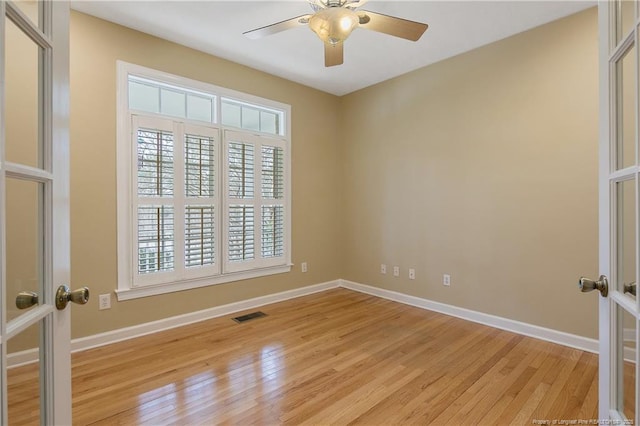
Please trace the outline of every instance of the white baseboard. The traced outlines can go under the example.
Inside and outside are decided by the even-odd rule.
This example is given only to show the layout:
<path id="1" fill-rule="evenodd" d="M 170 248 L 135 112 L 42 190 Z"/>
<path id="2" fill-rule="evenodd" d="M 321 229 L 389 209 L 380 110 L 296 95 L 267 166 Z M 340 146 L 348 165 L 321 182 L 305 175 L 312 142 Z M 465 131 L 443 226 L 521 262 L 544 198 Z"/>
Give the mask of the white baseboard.
<path id="1" fill-rule="evenodd" d="M 210 319 L 319 292 L 334 288 L 341 287 L 416 307 L 460 318 L 466 320 L 589 352 L 598 353 L 598 341 L 596 340 L 492 315 L 450 305 L 346 280 L 336 280 L 228 304 L 181 315 L 72 340 L 71 351 L 76 352 L 90 349 Z M 8 367 L 14 367 L 37 361 L 38 357 L 37 348 L 8 355 Z"/>
<path id="2" fill-rule="evenodd" d="M 441 313 L 485 325 L 558 344 L 598 354 L 600 344 L 597 340 L 517 321 L 450 305 L 371 286 L 357 283 L 346 280 L 339 280 L 341 287 L 387 299 L 420 308 Z"/>
<path id="3" fill-rule="evenodd" d="M 238 312 L 319 292 L 338 287 L 340 282 L 336 280 L 327 282 L 245 300 L 163 319 L 81 338 L 73 339 L 71 345 L 72 353 L 126 340 L 198 322 Z"/>
<path id="4" fill-rule="evenodd" d="M 78 352 L 162 331 L 250 309 L 339 287 L 340 281 L 336 280 L 254 298 L 168 318 L 110 331 L 72 340 L 71 345 L 71 352 Z M 8 367 L 15 367 L 34 362 L 38 360 L 38 349 L 32 349 L 7 355 Z"/>
<path id="5" fill-rule="evenodd" d="M 18 367 L 38 361 L 39 356 L 38 352 L 38 348 L 30 349 L 18 352 L 11 353 L 7 355 L 7 367 L 10 368 Z"/>

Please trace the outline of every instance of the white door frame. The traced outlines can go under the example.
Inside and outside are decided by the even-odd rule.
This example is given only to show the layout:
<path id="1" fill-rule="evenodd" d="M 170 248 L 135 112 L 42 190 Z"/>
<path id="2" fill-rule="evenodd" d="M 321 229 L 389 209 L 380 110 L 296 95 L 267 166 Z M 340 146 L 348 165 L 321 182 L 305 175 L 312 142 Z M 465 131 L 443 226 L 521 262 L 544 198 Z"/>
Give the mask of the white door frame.
<path id="1" fill-rule="evenodd" d="M 610 276 L 610 199 L 609 180 L 610 158 L 609 133 L 609 114 L 610 110 L 609 87 L 609 7 L 608 2 L 599 1 L 598 8 L 599 48 L 599 90 L 600 94 L 599 105 L 599 204 L 599 272 L 608 277 Z M 610 405 L 611 374 L 610 369 L 611 364 L 610 313 L 610 300 L 605 297 L 599 297 L 599 334 L 600 338 L 599 359 L 599 419 L 609 419 Z"/>
<path id="2" fill-rule="evenodd" d="M 634 319 L 635 338 L 634 351 L 627 351 L 634 359 L 628 361 L 635 362 L 635 412 L 632 421 L 637 424 L 640 397 L 638 375 L 638 335 L 640 312 L 637 297 L 631 297 L 622 290 L 623 277 L 619 277 L 619 249 L 618 238 L 621 233 L 619 196 L 617 184 L 623 181 L 634 182 L 635 214 L 635 282 L 638 283 L 639 266 L 638 255 L 640 251 L 639 241 L 638 192 L 638 106 L 638 65 L 637 10 L 633 16 L 632 34 L 616 36 L 618 22 L 622 22 L 622 7 L 618 8 L 618 0 L 600 0 L 598 4 L 599 52 L 599 208 L 599 274 L 610 277 L 608 297 L 599 296 L 599 333 L 600 339 L 599 362 L 599 419 L 614 424 L 626 424 L 624 416 L 620 409 L 624 383 L 620 383 L 622 358 L 627 348 L 623 346 L 619 311 Z M 635 70 L 634 76 L 635 88 L 634 93 L 625 93 L 625 96 L 634 96 L 635 138 L 635 153 L 631 165 L 623 168 L 615 164 L 619 158 L 618 144 L 619 118 L 622 95 L 622 86 L 617 86 L 623 73 L 614 66 L 633 47 Z M 633 7 L 637 9 L 637 0 Z"/>
<path id="3" fill-rule="evenodd" d="M 8 425 L 7 394 L 7 353 L 6 342 L 31 325 L 41 323 L 40 374 L 41 403 L 40 410 L 41 424 L 71 425 L 70 309 L 57 310 L 55 306 L 55 294 L 58 286 L 70 282 L 69 174 L 69 6 L 67 1 L 46 1 L 41 8 L 39 22 L 33 22 L 15 5 L 7 1 L 0 1 L 0 13 L 3 17 L 0 23 L 0 110 L 0 285 L 0 338 L 2 371 L 0 378 L 0 422 Z M 9 323 L 5 307 L 14 300 L 16 295 L 7 293 L 6 274 L 6 204 L 5 184 L 8 176 L 44 183 L 44 266 L 44 294 L 39 295 L 40 304 Z M 43 93 L 40 100 L 43 113 L 41 123 L 43 127 L 43 165 L 42 169 L 8 162 L 5 156 L 5 108 L 4 87 L 7 83 L 5 76 L 5 58 L 6 24 L 7 17 L 33 41 L 44 49 L 41 66 Z"/>

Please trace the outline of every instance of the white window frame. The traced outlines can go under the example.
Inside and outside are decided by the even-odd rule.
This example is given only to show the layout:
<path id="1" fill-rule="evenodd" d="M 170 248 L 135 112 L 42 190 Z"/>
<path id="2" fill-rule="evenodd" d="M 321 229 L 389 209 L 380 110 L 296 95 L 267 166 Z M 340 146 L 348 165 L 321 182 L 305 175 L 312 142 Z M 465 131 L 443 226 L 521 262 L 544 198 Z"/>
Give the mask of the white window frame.
<path id="1" fill-rule="evenodd" d="M 291 107 L 285 104 L 117 60 L 117 237 L 118 280 L 116 292 L 118 300 L 126 300 L 282 273 L 290 272 L 291 268 L 291 131 Z M 216 200 L 214 204 L 216 219 L 216 264 L 199 269 L 202 273 L 180 267 L 173 271 L 147 274 L 137 274 L 137 220 L 133 219 L 137 212 L 137 195 L 134 190 L 137 179 L 137 148 L 133 136 L 134 122 L 151 123 L 155 121 L 158 126 L 166 127 L 169 120 L 175 124 L 171 130 L 174 134 L 174 156 L 182 156 L 182 141 L 178 141 L 178 135 L 188 133 L 190 129 L 205 129 L 203 136 L 212 135 L 216 141 Z M 255 251 L 259 258 L 254 261 L 231 265 L 227 258 L 227 158 L 227 132 L 256 144 L 256 162 L 261 161 L 260 147 L 262 143 L 284 148 L 284 197 L 278 204 L 284 204 L 284 257 L 274 259 L 261 259 L 260 246 L 256 241 Z M 213 124 L 152 113 L 129 110 L 128 83 L 130 75 L 213 95 L 215 99 Z M 282 112 L 281 136 L 223 126 L 221 122 L 221 101 L 225 98 Z M 174 186 L 174 227 L 176 262 L 183 262 L 184 226 L 184 212 L 179 212 L 184 203 L 184 194 L 179 193 L 181 185 Z M 255 188 L 256 206 L 255 214 L 257 229 L 261 225 L 261 195 L 260 176 L 256 176 Z M 182 167 L 174 168 L 175 179 L 183 179 Z M 259 228 L 256 230 L 256 240 L 260 240 Z M 264 205 L 270 204 L 272 200 L 265 200 Z M 218 135 L 210 134 L 213 128 Z"/>

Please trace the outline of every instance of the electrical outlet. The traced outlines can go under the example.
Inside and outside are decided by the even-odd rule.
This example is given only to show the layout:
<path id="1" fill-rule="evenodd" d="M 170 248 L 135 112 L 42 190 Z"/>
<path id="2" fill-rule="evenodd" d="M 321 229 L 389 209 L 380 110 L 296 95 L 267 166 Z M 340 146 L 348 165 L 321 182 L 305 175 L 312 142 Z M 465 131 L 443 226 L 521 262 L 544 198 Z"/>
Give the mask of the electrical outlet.
<path id="1" fill-rule="evenodd" d="M 443 277 L 443 285 L 446 286 L 450 286 L 451 280 L 451 276 L 448 274 L 444 274 Z"/>
<path id="2" fill-rule="evenodd" d="M 386 264 L 381 264 L 380 269 L 380 273 L 382 274 L 386 274 L 387 272 L 387 268 Z"/>
<path id="3" fill-rule="evenodd" d="M 399 277 L 400 275 L 400 268 L 398 266 L 394 266 L 393 269 L 393 276 L 395 277 Z"/>
<path id="4" fill-rule="evenodd" d="M 109 294 L 103 294 L 99 295 L 99 310 L 103 310 L 112 308 L 111 307 L 111 295 Z"/>
<path id="5" fill-rule="evenodd" d="M 411 280 L 415 280 L 415 270 L 414 268 L 410 268 L 409 271 L 409 279 Z"/>
<path id="6" fill-rule="evenodd" d="M 305 273 L 308 271 L 308 267 L 307 262 L 302 262 L 301 265 L 301 270 L 304 274 Z"/>

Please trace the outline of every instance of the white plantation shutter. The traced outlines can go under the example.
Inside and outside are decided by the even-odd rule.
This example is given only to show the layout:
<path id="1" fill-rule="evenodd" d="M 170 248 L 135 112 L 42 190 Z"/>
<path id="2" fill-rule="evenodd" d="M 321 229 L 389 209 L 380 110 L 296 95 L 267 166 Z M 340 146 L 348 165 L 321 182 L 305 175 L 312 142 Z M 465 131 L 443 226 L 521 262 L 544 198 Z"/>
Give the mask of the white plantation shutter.
<path id="1" fill-rule="evenodd" d="M 155 129 L 138 128 L 137 133 L 138 185 L 138 196 L 143 197 L 155 197 L 169 196 L 173 195 L 173 155 L 174 145 L 172 132 Z"/>
<path id="2" fill-rule="evenodd" d="M 215 219 L 214 208 L 210 206 L 186 206 L 185 211 L 185 267 L 191 267 L 215 264 Z"/>
<path id="3" fill-rule="evenodd" d="M 227 170 L 229 207 L 228 208 L 228 232 L 227 257 L 229 262 L 242 262 L 255 259 L 255 213 L 254 209 L 255 179 L 255 148 L 254 144 L 229 140 L 227 154 Z"/>
<path id="4" fill-rule="evenodd" d="M 290 271 L 290 122 L 290 106 L 129 64 L 119 63 L 118 114 L 118 298 L 123 300 Z"/>
<path id="5" fill-rule="evenodd" d="M 262 145 L 261 151 L 262 159 L 261 174 L 262 172 L 261 187 L 262 197 L 265 202 L 270 204 L 262 206 L 261 217 L 262 224 L 261 247 L 262 258 L 271 258 L 282 257 L 284 254 L 284 233 L 285 229 L 284 200 L 284 150 L 280 147 L 266 145 Z"/>
<path id="6" fill-rule="evenodd" d="M 184 265 L 187 270 L 186 274 L 202 274 L 205 269 L 211 274 L 219 274 L 219 267 L 217 242 L 219 201 L 218 179 L 218 144 L 219 133 L 217 129 L 191 126 L 187 126 L 185 130 L 184 143 L 184 205 Z"/>
<path id="7" fill-rule="evenodd" d="M 254 195 L 255 177 L 254 169 L 255 167 L 254 154 L 254 144 L 230 141 L 228 143 L 228 164 L 229 196 L 238 199 L 253 199 Z"/>
<path id="8" fill-rule="evenodd" d="M 268 199 L 283 199 L 284 195 L 284 151 L 282 148 L 273 146 L 263 145 L 262 150 L 262 197 Z"/>
<path id="9" fill-rule="evenodd" d="M 288 241 L 287 234 L 287 223 L 286 174 L 285 141 L 264 136 L 228 131 L 225 133 L 226 147 L 226 188 L 227 222 L 226 233 L 227 253 L 225 265 L 225 271 L 229 272 L 287 264 L 286 256 Z"/>
<path id="10" fill-rule="evenodd" d="M 141 274 L 164 271 L 170 271 L 174 269 L 174 240 L 173 235 L 174 227 L 173 208 L 166 206 L 158 206 L 144 205 L 138 207 L 138 212 L 137 216 L 138 224 L 138 272 Z"/>
<path id="11" fill-rule="evenodd" d="M 237 262 L 251 260 L 255 259 L 255 223 L 254 206 L 250 205 L 229 205 L 228 229 L 228 258 L 230 262 Z"/>
<path id="12" fill-rule="evenodd" d="M 262 228 L 261 249 L 262 257 L 266 258 L 281 257 L 284 253 L 284 206 L 280 205 L 262 206 Z"/>
<path id="13" fill-rule="evenodd" d="M 185 138 L 185 195 L 188 197 L 205 197 L 212 198 L 216 196 L 215 185 L 216 180 L 215 176 L 216 168 L 215 138 L 195 135 L 187 134 Z"/>
<path id="14" fill-rule="evenodd" d="M 190 125 L 173 120 L 133 115 L 132 120 L 133 136 L 136 152 L 135 162 L 136 176 L 136 208 L 133 219 L 135 231 L 137 251 L 135 261 L 137 275 L 134 279 L 134 286 L 150 285 L 194 277 L 205 273 L 210 276 L 220 273 L 217 249 L 217 212 L 219 207 L 217 170 L 219 129 Z"/>
<path id="15" fill-rule="evenodd" d="M 141 281 L 154 279 L 149 277 L 158 273 L 171 274 L 175 271 L 175 221 L 173 196 L 175 188 L 174 174 L 175 130 L 170 122 L 134 117 L 132 137 L 134 142 L 137 196 L 136 208 L 133 212 L 136 238 L 136 247 L 135 258 L 136 270 Z"/>

